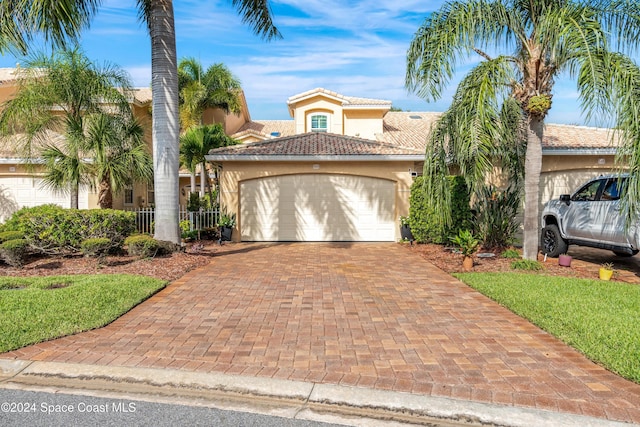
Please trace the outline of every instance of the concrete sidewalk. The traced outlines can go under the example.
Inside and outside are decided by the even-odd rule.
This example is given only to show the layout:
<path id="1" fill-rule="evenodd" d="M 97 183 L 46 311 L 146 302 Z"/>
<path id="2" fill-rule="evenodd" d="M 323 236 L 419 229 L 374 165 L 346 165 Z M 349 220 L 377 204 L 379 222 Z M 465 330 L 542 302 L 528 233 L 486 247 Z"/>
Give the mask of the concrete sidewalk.
<path id="1" fill-rule="evenodd" d="M 640 385 L 625 380 L 596 365 L 571 348 L 463 284 L 397 244 L 231 244 L 222 247 L 210 265 L 191 272 L 105 328 L 35 345 L 0 355 L 1 360 L 59 362 L 65 367 L 92 365 L 97 369 L 164 369 L 194 376 L 227 374 L 233 379 L 286 380 L 316 388 L 334 386 L 340 389 L 398 394 L 409 399 L 446 399 L 456 404 L 477 405 L 556 416 L 577 415 L 601 420 L 640 423 Z M 31 368 L 54 365 L 32 364 Z"/>

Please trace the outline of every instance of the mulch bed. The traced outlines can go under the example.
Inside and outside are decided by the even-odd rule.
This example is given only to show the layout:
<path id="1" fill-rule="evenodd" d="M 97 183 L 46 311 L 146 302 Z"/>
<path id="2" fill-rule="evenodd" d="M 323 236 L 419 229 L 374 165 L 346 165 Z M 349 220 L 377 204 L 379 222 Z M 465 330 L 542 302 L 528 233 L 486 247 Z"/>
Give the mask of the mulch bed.
<path id="1" fill-rule="evenodd" d="M 16 268 L 0 263 L 0 276 L 10 276 L 21 277 L 59 275 L 90 274 L 113 274 L 117 273 L 130 274 L 138 274 L 170 281 L 176 280 L 190 270 L 210 263 L 217 249 L 217 241 L 209 240 L 203 240 L 197 245 L 187 244 L 184 252 L 178 252 L 168 255 L 142 259 L 127 255 L 109 256 L 100 263 L 94 258 L 88 258 L 81 255 L 49 257 L 33 257 L 21 268 Z"/>

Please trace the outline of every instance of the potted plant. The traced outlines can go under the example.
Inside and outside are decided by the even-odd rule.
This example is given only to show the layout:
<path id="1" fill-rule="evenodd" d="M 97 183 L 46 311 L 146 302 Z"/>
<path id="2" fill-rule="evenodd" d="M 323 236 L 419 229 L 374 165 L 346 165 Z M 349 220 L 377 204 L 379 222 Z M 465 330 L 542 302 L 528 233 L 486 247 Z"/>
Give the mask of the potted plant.
<path id="1" fill-rule="evenodd" d="M 565 253 L 564 254 L 560 254 L 558 258 L 558 263 L 560 266 L 569 267 L 570 267 L 572 259 L 573 258 Z"/>
<path id="2" fill-rule="evenodd" d="M 221 214 L 217 224 L 219 228 L 220 234 L 220 241 L 230 241 L 232 236 L 232 231 L 236 224 L 236 213 L 228 214 L 224 209 Z"/>
<path id="3" fill-rule="evenodd" d="M 603 263 L 600 268 L 599 271 L 599 276 L 601 280 L 611 280 L 612 277 L 614 273 L 613 263 Z"/>
<path id="4" fill-rule="evenodd" d="M 413 242 L 414 240 L 409 224 L 409 217 L 405 216 L 400 216 L 399 219 L 401 235 L 401 240 L 406 241 Z"/>
<path id="5" fill-rule="evenodd" d="M 464 257 L 462 265 L 464 271 L 470 271 L 473 267 L 473 255 L 477 250 L 479 246 L 480 242 L 474 237 L 471 231 L 467 230 L 460 230 L 458 235 L 452 238 L 451 241 L 460 248 L 460 251 Z"/>

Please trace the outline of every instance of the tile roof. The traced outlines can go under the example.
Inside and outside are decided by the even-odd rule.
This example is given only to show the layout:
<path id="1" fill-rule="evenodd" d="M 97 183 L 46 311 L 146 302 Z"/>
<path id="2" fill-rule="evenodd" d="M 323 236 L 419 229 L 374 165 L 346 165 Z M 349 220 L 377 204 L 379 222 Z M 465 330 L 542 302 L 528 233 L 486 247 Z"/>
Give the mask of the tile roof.
<path id="1" fill-rule="evenodd" d="M 311 90 L 298 94 L 288 98 L 287 103 L 289 105 L 294 104 L 299 101 L 318 94 L 324 94 L 342 101 L 343 106 L 349 107 L 377 106 L 390 108 L 392 104 L 392 101 L 378 99 L 346 96 L 323 88 L 316 88 Z"/>
<path id="2" fill-rule="evenodd" d="M 572 150 L 587 149 L 596 149 L 615 148 L 615 144 L 612 141 L 612 129 L 580 126 L 553 124 L 549 124 L 545 126 L 543 137 L 543 148 L 549 150 L 568 149 Z"/>
<path id="3" fill-rule="evenodd" d="M 270 140 L 243 144 L 211 150 L 209 155 L 214 156 L 338 156 L 382 155 L 387 156 L 423 156 L 422 150 L 409 149 L 366 139 L 321 132 L 312 132 L 303 134 L 278 138 Z"/>
<path id="4" fill-rule="evenodd" d="M 389 111 L 385 116 L 383 120 L 383 133 L 376 135 L 378 141 L 419 150 L 424 151 L 426 146 L 426 138 L 430 131 L 433 124 L 441 117 L 442 113 L 434 112 L 393 112 Z"/>
<path id="5" fill-rule="evenodd" d="M 0 84 L 1 84 L 8 81 L 13 81 L 17 79 L 16 73 L 16 68 L 0 68 Z"/>
<path id="6" fill-rule="evenodd" d="M 235 133 L 230 137 L 237 139 L 239 139 L 246 135 L 254 135 L 268 139 L 276 136 L 271 135 L 277 132 L 281 136 L 290 136 L 295 134 L 295 124 L 293 120 L 261 120 L 253 121 L 246 123 Z"/>
<path id="7" fill-rule="evenodd" d="M 152 98 L 152 92 L 151 88 L 135 88 L 133 89 L 135 100 L 142 104 L 146 103 L 151 102 Z"/>

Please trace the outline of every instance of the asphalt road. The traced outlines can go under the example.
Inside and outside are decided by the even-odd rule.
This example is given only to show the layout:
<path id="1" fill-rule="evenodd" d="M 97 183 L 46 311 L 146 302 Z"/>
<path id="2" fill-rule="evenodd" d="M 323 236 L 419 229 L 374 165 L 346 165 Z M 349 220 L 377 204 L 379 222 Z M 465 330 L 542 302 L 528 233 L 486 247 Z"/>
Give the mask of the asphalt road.
<path id="1" fill-rule="evenodd" d="M 304 420 L 277 417 L 259 414 L 192 406 L 148 402 L 144 401 L 116 399 L 79 395 L 0 389 L 0 425 L 5 427 L 44 426 L 49 427 L 66 426 L 147 426 L 151 427 L 172 426 L 228 426 L 241 427 L 245 426 L 268 427 L 329 427 L 338 425 Z"/>

